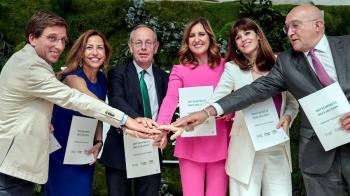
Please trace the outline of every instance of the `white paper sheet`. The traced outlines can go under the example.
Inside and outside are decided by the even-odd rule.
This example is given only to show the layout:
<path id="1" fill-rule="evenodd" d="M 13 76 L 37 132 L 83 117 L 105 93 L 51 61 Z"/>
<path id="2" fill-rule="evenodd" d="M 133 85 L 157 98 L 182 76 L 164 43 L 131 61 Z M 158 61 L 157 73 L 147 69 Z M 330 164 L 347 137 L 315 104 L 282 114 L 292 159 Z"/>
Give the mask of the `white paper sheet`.
<path id="1" fill-rule="evenodd" d="M 126 164 L 127 178 L 132 178 L 150 175 L 160 173 L 160 168 L 159 159 L 158 148 L 153 146 L 153 140 L 149 139 L 144 139 L 136 138 L 126 134 L 124 134 L 124 142 L 125 156 Z"/>
<path id="2" fill-rule="evenodd" d="M 277 129 L 276 126 L 279 122 L 279 118 L 272 98 L 260 103 L 254 104 L 243 110 L 243 112 L 246 124 L 255 149 L 257 151 L 271 147 L 289 140 L 289 138 L 285 132 L 282 128 Z"/>
<path id="3" fill-rule="evenodd" d="M 102 138 L 104 144 L 105 144 L 105 139 L 106 141 L 107 134 L 110 128 L 110 124 L 109 124 L 105 122 L 103 122 Z M 104 147 L 105 146 L 103 145 L 97 157 L 97 159 L 100 159 L 101 156 L 103 151 Z M 108 99 L 106 96 L 106 100 L 105 101 L 107 105 L 108 103 Z"/>
<path id="4" fill-rule="evenodd" d="M 315 132 L 325 150 L 327 151 L 349 142 L 350 142 L 350 134 L 340 127 L 339 118 L 345 113 L 350 111 L 350 107 L 349 103 L 340 86 L 338 82 L 336 82 L 314 93 L 300 99 L 299 98 L 299 102 L 303 109 Z"/>
<path id="5" fill-rule="evenodd" d="M 57 150 L 61 148 L 61 146 L 55 137 L 52 133 L 50 133 L 49 140 L 49 153 L 52 153 Z"/>
<path id="6" fill-rule="evenodd" d="M 200 86 L 202 87 L 197 87 L 179 88 L 179 103 L 180 107 L 179 109 L 180 113 L 180 117 L 184 117 L 193 112 L 201 110 L 208 102 L 213 93 L 213 86 Z M 186 131 L 182 133 L 181 137 L 187 137 L 210 136 L 216 136 L 216 123 L 214 117 L 210 117 L 209 119 L 202 124 L 195 127 L 193 131 Z"/>
<path id="7" fill-rule="evenodd" d="M 92 154 L 87 154 L 88 150 L 92 148 L 93 144 L 93 141 L 97 125 L 97 119 L 90 118 L 77 116 L 73 116 L 68 140 L 64 160 L 64 164 L 87 164 L 93 162 L 94 158 Z"/>

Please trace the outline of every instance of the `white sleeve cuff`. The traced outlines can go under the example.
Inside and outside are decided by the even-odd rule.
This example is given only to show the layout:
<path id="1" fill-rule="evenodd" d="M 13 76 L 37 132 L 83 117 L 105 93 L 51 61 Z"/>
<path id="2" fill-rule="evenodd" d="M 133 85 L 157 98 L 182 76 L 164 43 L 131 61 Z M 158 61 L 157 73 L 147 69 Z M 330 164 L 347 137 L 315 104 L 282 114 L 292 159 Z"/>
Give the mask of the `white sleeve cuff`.
<path id="1" fill-rule="evenodd" d="M 213 106 L 215 109 L 217 113 L 217 116 L 222 116 L 220 115 L 224 114 L 224 111 L 220 105 L 216 103 L 214 103 L 210 105 Z"/>

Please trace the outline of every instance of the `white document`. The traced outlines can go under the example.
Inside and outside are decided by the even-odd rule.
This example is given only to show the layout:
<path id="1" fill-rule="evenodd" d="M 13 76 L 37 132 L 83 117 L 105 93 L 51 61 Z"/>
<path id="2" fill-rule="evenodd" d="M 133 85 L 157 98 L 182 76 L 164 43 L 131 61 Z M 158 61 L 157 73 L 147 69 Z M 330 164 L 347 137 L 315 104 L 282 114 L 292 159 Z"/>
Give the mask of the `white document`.
<path id="1" fill-rule="evenodd" d="M 55 137 L 52 133 L 50 133 L 49 138 L 49 153 L 51 153 L 61 148 L 61 146 Z"/>
<path id="2" fill-rule="evenodd" d="M 243 112 L 246 124 L 255 149 L 257 151 L 271 147 L 289 140 L 289 138 L 285 132 L 282 128 L 277 129 L 276 126 L 279 122 L 279 118 L 272 98 L 270 98 L 263 102 L 251 105 L 251 106 L 243 110 Z"/>
<path id="3" fill-rule="evenodd" d="M 107 134 L 110 128 L 110 124 L 103 122 L 102 138 L 104 144 L 105 144 L 105 141 L 107 137 Z M 103 145 L 97 157 L 97 159 L 100 159 L 101 156 L 105 145 L 104 145 Z"/>
<path id="4" fill-rule="evenodd" d="M 179 102 L 180 108 L 179 106 L 180 117 L 184 117 L 193 112 L 201 110 L 208 102 L 213 93 L 213 86 L 200 86 L 202 87 L 197 87 L 179 88 Z M 215 117 L 211 117 L 202 124 L 195 127 L 193 131 L 184 131 L 180 137 L 186 137 L 209 136 L 216 136 L 216 126 Z"/>
<path id="5" fill-rule="evenodd" d="M 110 128 L 110 124 L 103 122 L 102 138 L 104 144 L 105 144 L 105 139 L 106 141 L 107 134 Z M 97 159 L 100 159 L 101 156 L 105 145 L 104 145 L 103 145 L 97 157 Z M 105 103 L 108 104 L 108 98 L 106 97 Z"/>
<path id="6" fill-rule="evenodd" d="M 124 142 L 125 156 L 126 164 L 127 178 L 132 178 L 150 175 L 160 173 L 160 168 L 159 159 L 158 148 L 153 146 L 153 140 L 149 139 L 142 139 L 133 137 L 127 134 L 124 134 Z"/>
<path id="7" fill-rule="evenodd" d="M 97 119 L 89 118 L 87 117 L 73 116 L 68 139 L 64 160 L 64 164 L 75 164 L 79 165 L 83 164 L 87 164 L 94 161 L 94 156 L 91 154 L 87 154 L 88 150 L 92 148 L 93 144 L 93 140 L 94 138 L 97 125 Z"/>
<path id="8" fill-rule="evenodd" d="M 340 86 L 338 82 L 336 82 L 314 93 L 300 99 L 299 98 L 299 102 L 312 126 L 322 145 L 326 151 L 330 150 L 346 143 L 350 142 L 350 134 L 340 127 L 339 118 L 345 113 L 350 111 L 350 107 L 349 103 Z"/>

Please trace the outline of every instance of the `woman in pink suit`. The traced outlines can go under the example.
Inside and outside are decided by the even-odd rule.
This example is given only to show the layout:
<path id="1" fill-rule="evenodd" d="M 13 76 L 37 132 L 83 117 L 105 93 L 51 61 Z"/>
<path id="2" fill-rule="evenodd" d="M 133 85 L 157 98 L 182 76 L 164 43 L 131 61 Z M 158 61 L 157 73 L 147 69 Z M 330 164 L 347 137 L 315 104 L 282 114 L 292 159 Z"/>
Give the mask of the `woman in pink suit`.
<path id="1" fill-rule="evenodd" d="M 212 29 L 209 23 L 206 19 L 200 18 L 188 23 L 185 29 L 181 47 L 178 53 L 181 65 L 174 65 L 171 72 L 168 85 L 168 90 L 160 109 L 157 122 L 162 125 L 170 123 L 179 101 L 179 88 L 202 86 L 212 86 L 215 88 L 224 70 L 224 61 L 220 58 L 219 47 L 217 43 Z M 174 155 L 179 159 L 179 163 L 183 193 L 184 196 L 226 196 L 228 185 L 228 178 L 225 172 L 225 164 L 229 139 L 228 133 L 233 123 L 223 120 L 216 120 L 216 124 L 217 132 L 216 136 L 188 137 L 179 137 L 176 142 Z"/>

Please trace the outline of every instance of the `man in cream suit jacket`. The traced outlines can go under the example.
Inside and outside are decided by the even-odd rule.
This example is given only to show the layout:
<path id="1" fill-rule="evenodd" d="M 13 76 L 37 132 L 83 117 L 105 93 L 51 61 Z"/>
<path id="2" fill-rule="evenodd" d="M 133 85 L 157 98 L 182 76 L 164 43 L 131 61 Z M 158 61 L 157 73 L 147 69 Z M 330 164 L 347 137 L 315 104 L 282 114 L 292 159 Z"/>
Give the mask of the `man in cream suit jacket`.
<path id="1" fill-rule="evenodd" d="M 339 82 L 340 86 L 348 100 L 350 100 L 350 77 L 349 73 L 350 69 L 350 36 L 325 36 L 324 31 L 324 20 L 321 11 L 313 5 L 305 4 L 293 8 L 287 15 L 284 29 L 292 45 L 292 49 L 284 52 L 279 55 L 276 64 L 269 74 L 238 90 L 221 99 L 211 106 L 202 111 L 194 113 L 189 116 L 179 120 L 175 125 L 188 129 L 201 123 L 209 116 L 219 115 L 243 109 L 251 104 L 259 102 L 268 98 L 282 91 L 288 90 L 296 99 L 300 99 L 321 89 L 325 86 L 323 80 L 326 74 L 330 80 Z M 343 196 L 350 184 L 350 144 L 343 145 L 329 151 L 325 151 L 303 110 L 301 116 L 301 123 L 299 147 L 299 165 L 302 173 L 307 194 L 313 196 Z M 350 112 L 343 115 L 339 120 L 341 125 L 346 131 L 350 132 Z M 318 68 L 322 66 L 324 70 L 321 75 Z M 319 62 L 315 61 L 315 54 Z"/>
<path id="2" fill-rule="evenodd" d="M 56 62 L 64 49 L 67 41 L 67 37 L 66 33 L 67 25 L 63 18 L 47 12 L 38 12 L 32 16 L 27 25 L 25 35 L 27 44 L 20 50 L 11 56 L 3 68 L 0 77 L 0 182 L 0 195 L 13 196 L 31 196 L 36 182 L 42 184 L 47 181 L 48 168 L 49 140 L 49 126 L 53 104 L 78 111 L 84 114 L 106 122 L 117 127 L 121 125 L 125 125 L 125 132 L 144 138 L 151 138 L 151 133 L 158 133 L 159 131 L 146 128 L 141 124 L 130 118 L 122 112 L 109 106 L 102 102 L 68 87 L 56 79 L 51 65 Z"/>

